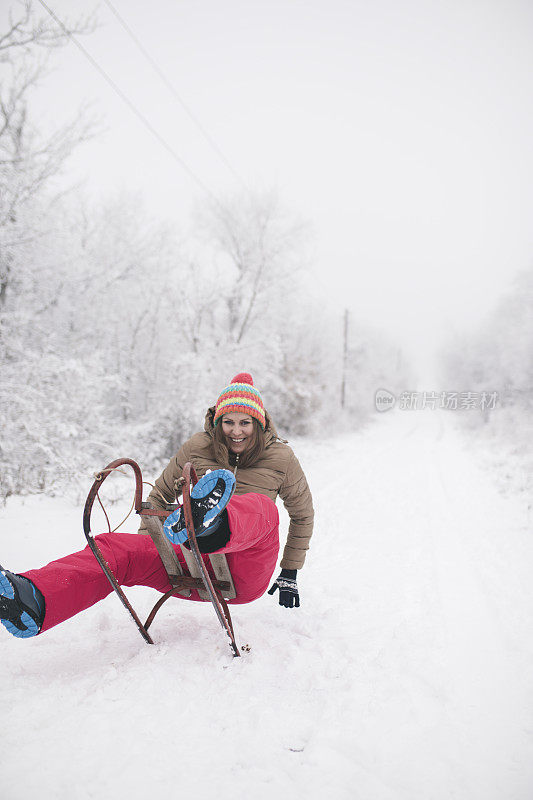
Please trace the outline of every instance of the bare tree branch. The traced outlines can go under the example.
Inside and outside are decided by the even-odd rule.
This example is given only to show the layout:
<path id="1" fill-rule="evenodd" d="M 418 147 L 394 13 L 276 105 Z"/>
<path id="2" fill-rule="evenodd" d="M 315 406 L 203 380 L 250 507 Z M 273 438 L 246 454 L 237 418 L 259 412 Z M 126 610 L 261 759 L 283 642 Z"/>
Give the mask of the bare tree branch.
<path id="1" fill-rule="evenodd" d="M 28 52 L 34 47 L 54 48 L 63 46 L 68 43 L 70 35 L 82 35 L 94 32 L 97 26 L 96 18 L 94 12 L 74 22 L 65 20 L 65 29 L 57 24 L 48 16 L 37 17 L 35 13 L 35 3 L 30 0 L 25 0 L 18 4 L 21 8 L 19 18 L 14 21 L 12 11 L 9 15 L 9 28 L 4 34 L 0 34 L 0 62 L 10 59 L 9 51 L 19 49 Z"/>

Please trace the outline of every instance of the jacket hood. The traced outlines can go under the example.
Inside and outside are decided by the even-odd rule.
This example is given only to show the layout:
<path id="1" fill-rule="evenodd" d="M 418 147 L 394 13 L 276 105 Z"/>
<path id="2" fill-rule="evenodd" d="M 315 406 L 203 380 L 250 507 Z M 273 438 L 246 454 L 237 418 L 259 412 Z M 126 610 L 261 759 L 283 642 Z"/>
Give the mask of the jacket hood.
<path id="1" fill-rule="evenodd" d="M 267 411 L 265 409 L 265 418 L 266 424 L 264 433 L 265 447 L 267 447 L 277 440 L 284 442 L 284 440 L 279 437 L 273 421 Z M 204 423 L 204 429 L 212 438 L 214 435 L 214 423 L 213 421 L 216 408 L 217 407 L 213 406 L 207 410 Z"/>

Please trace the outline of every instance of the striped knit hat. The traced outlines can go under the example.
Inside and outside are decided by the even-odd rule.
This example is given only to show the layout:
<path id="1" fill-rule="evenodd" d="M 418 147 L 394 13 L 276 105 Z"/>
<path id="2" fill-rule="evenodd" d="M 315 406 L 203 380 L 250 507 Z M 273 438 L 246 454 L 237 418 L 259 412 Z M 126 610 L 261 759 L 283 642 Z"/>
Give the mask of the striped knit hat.
<path id="1" fill-rule="evenodd" d="M 218 398 L 216 405 L 214 419 L 214 425 L 216 426 L 220 418 L 227 413 L 238 412 L 247 414 L 258 420 L 263 430 L 265 430 L 265 414 L 263 402 L 260 394 L 257 389 L 253 386 L 253 380 L 250 374 L 246 373 L 239 373 L 232 380 L 230 384 L 222 392 Z"/>

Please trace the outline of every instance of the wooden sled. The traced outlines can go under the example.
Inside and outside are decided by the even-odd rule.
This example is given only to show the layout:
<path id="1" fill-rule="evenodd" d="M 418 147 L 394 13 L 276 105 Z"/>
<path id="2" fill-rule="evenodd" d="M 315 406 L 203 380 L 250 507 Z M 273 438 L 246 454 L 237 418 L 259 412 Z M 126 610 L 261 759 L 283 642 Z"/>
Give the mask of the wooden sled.
<path id="1" fill-rule="evenodd" d="M 214 581 L 210 576 L 198 547 L 191 510 L 190 490 L 198 480 L 192 464 L 188 461 L 183 470 L 183 506 L 190 550 L 181 544 L 181 548 L 189 574 L 185 574 L 176 553 L 163 531 L 162 519 L 166 517 L 180 505 L 169 505 L 163 512 L 142 501 L 142 475 L 139 465 L 133 460 L 124 458 L 113 461 L 97 474 L 86 501 L 83 516 L 83 527 L 88 544 L 117 595 L 134 620 L 141 634 L 147 643 L 154 644 L 148 630 L 158 610 L 169 597 L 178 594 L 189 598 L 193 589 L 197 591 L 201 599 L 211 601 L 221 625 L 230 639 L 230 645 L 234 656 L 239 657 L 240 653 L 236 643 L 229 609 L 225 600 L 236 598 L 236 592 L 225 554 L 208 554 L 215 577 Z M 172 588 L 157 601 L 144 624 L 133 609 L 91 533 L 90 522 L 93 503 L 104 480 L 114 470 L 126 464 L 132 467 L 136 481 L 134 505 L 136 513 L 143 516 L 148 532 L 158 551 Z"/>

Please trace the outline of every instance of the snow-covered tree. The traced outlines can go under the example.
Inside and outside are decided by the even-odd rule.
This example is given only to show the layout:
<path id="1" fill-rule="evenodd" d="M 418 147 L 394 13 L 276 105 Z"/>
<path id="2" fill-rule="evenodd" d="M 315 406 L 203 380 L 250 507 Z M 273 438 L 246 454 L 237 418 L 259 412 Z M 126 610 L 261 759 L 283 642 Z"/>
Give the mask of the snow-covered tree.
<path id="1" fill-rule="evenodd" d="M 90 17 L 67 23 L 64 29 L 43 13 L 38 13 L 35 3 L 25 0 L 13 5 L 8 14 L 5 28 L 0 35 L 0 311 L 5 308 L 10 290 L 16 293 L 23 270 L 25 247 L 34 237 L 42 234 L 40 226 L 33 224 L 34 216 L 29 212 L 38 195 L 60 171 L 65 161 L 77 145 L 93 134 L 93 124 L 82 109 L 71 119 L 58 124 L 55 130 L 45 134 L 31 117 L 31 96 L 45 75 L 50 51 L 67 43 L 71 34 L 89 33 L 95 25 Z"/>
<path id="2" fill-rule="evenodd" d="M 481 413 L 461 415 L 457 418 L 486 444 L 504 483 L 509 484 L 516 488 L 530 492 L 533 461 L 533 350 L 531 345 L 533 338 L 533 267 L 519 273 L 511 288 L 485 320 L 474 336 L 455 338 L 443 353 L 443 364 L 448 383 L 473 391 L 495 393 L 497 400 L 495 408 L 489 408 Z M 513 459 L 514 469 L 509 469 L 509 456 Z"/>

